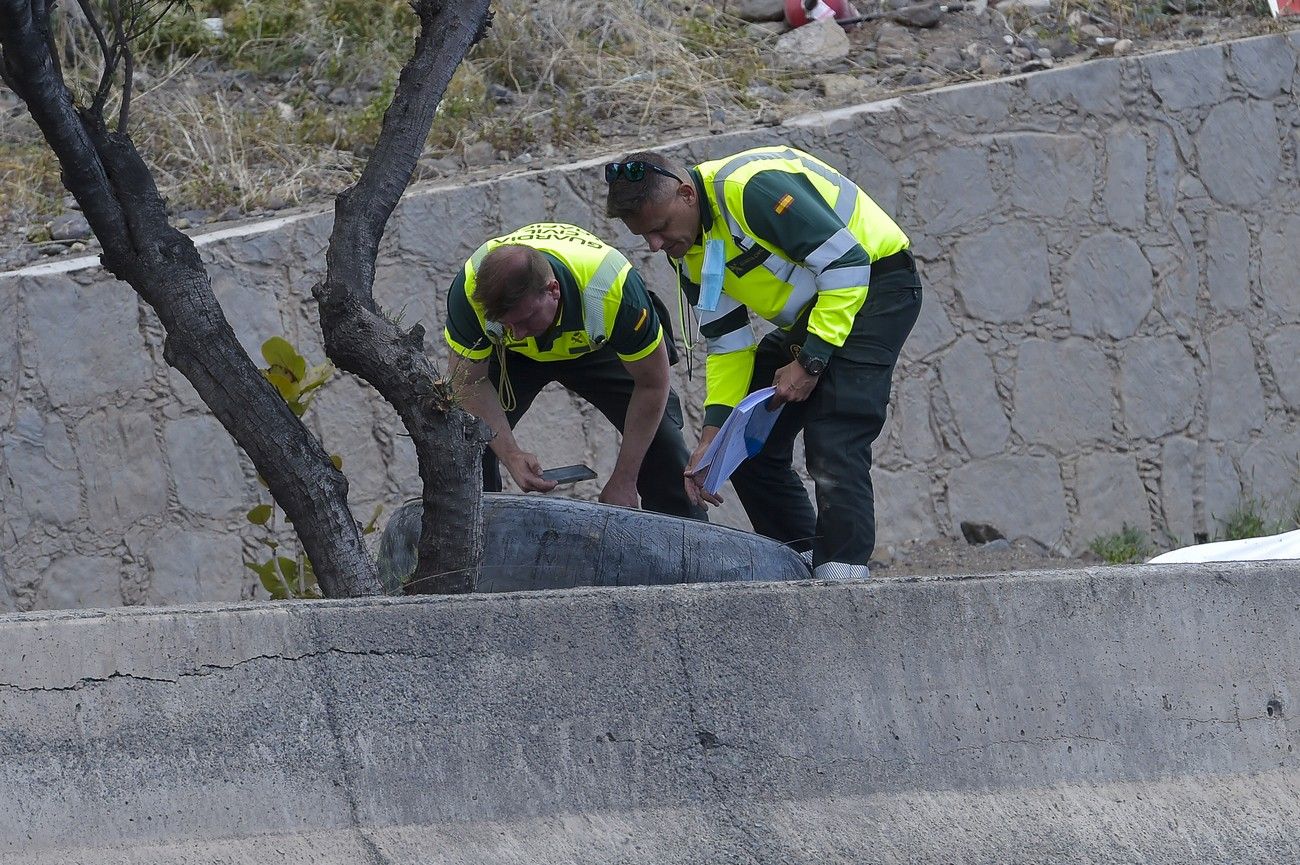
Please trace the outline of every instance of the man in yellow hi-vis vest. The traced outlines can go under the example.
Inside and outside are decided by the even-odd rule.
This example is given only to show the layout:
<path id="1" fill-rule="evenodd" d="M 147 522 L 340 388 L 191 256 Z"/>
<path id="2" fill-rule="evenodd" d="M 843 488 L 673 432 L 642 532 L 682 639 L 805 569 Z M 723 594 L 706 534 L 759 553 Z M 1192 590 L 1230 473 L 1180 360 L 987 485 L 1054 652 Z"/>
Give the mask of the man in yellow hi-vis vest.
<path id="1" fill-rule="evenodd" d="M 757 148 L 690 167 L 656 154 L 642 151 L 605 166 L 608 215 L 619 218 L 654 251 L 664 250 L 678 271 L 680 291 L 695 308 L 700 333 L 706 340 L 705 428 L 689 466 L 694 466 L 734 406 L 749 392 L 772 385 L 784 409 L 761 452 L 743 463 L 731 479 L 757 532 L 812 552 L 816 578 L 865 578 L 875 542 L 874 494 L 870 476 L 871 446 L 883 427 L 897 357 L 919 314 L 922 290 L 906 235 L 860 188 L 821 160 L 788 146 Z M 792 464 L 794 438 L 801 429 L 817 499 L 816 513 Z M 751 311 L 779 328 L 757 343 L 748 319 Z M 722 500 L 701 488 L 688 469 L 686 487 L 693 500 L 717 504 Z"/>
<path id="2" fill-rule="evenodd" d="M 623 255 L 580 227 L 557 223 L 537 223 L 486 241 L 468 260 L 449 288 L 445 338 L 451 350 L 449 376 L 468 410 L 487 423 L 494 434 L 484 460 L 484 489 L 501 490 L 499 463 L 504 463 L 520 490 L 548 492 L 557 484 L 543 478 L 537 456 L 521 449 L 511 431 L 545 385 L 557 381 L 595 406 L 624 434 L 616 464 L 601 493 L 601 502 L 630 507 L 639 506 L 670 515 L 705 519 L 704 507 L 691 501 L 679 481 L 689 454 L 683 439 L 680 401 L 669 385 L 669 347 L 656 305 L 641 279 Z"/>

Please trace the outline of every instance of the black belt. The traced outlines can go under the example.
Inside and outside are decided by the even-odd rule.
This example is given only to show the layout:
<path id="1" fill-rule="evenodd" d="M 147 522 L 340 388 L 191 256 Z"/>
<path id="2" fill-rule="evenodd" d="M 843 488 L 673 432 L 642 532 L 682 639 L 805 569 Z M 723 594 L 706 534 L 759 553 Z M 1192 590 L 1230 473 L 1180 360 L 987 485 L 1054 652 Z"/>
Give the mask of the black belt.
<path id="1" fill-rule="evenodd" d="M 905 270 L 915 272 L 915 263 L 913 255 L 909 249 L 904 249 L 887 256 L 883 257 L 871 263 L 871 277 L 881 276 L 898 271 Z"/>

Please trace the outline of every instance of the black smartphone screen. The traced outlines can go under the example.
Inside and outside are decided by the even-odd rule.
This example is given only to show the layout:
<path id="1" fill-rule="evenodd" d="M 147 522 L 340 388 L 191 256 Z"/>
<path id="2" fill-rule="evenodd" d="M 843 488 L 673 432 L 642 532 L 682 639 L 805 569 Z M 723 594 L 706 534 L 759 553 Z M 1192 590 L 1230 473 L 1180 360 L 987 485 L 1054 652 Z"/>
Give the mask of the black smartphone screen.
<path id="1" fill-rule="evenodd" d="M 568 484 L 596 478 L 596 472 L 584 464 L 577 464 L 544 470 L 542 474 L 543 479 L 554 481 L 559 484 Z"/>

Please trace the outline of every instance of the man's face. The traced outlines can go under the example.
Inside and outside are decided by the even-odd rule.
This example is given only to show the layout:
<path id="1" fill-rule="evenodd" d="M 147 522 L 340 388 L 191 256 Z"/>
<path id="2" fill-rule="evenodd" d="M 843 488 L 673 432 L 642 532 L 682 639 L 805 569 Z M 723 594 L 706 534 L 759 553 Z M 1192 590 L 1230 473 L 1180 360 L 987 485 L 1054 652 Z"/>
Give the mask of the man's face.
<path id="1" fill-rule="evenodd" d="M 696 241 L 700 232 L 700 222 L 697 193 L 691 184 L 681 184 L 670 197 L 649 200 L 636 215 L 622 219 L 628 229 L 643 238 L 652 252 L 664 251 L 672 258 L 681 259 Z"/>
<path id="2" fill-rule="evenodd" d="M 556 320 L 560 295 L 560 287 L 557 280 L 551 279 L 542 292 L 531 292 L 525 295 L 499 322 L 513 339 L 520 340 L 541 335 L 547 331 Z"/>

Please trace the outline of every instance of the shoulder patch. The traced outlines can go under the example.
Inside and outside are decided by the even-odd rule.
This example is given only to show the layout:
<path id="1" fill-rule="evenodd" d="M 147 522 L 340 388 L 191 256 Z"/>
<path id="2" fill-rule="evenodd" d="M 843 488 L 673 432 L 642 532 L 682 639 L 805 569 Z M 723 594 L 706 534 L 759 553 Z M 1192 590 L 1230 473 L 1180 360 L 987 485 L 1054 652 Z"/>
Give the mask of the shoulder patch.
<path id="1" fill-rule="evenodd" d="M 779 214 L 783 214 L 786 209 L 794 202 L 794 198 L 791 194 L 786 194 L 777 202 L 774 208 L 775 213 Z"/>

